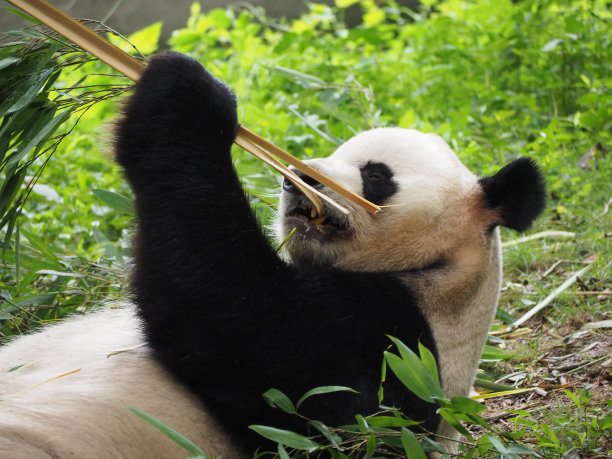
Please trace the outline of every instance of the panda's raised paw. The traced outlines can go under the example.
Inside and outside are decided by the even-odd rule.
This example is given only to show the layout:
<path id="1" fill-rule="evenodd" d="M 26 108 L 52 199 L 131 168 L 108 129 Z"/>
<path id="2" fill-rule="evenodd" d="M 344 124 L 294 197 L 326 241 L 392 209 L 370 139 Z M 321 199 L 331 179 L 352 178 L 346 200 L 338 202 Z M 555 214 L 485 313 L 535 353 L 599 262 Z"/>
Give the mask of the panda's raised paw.
<path id="1" fill-rule="evenodd" d="M 200 138 L 208 134 L 213 135 L 223 131 L 230 141 L 237 127 L 236 99 L 234 94 L 228 86 L 208 72 L 201 64 L 192 58 L 180 53 L 170 51 L 158 54 L 152 57 L 135 87 L 135 92 L 128 102 L 125 112 L 127 123 L 136 126 L 146 123 L 149 131 L 173 136 L 182 135 L 198 135 Z"/>

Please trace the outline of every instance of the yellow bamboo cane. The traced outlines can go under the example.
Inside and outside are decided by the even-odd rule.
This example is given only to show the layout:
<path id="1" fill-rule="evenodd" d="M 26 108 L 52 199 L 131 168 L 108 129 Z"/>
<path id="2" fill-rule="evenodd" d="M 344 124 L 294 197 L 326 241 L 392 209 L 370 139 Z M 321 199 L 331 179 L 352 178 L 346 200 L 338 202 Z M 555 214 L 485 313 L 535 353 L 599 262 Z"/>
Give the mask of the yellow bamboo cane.
<path id="1" fill-rule="evenodd" d="M 82 24 L 46 2 L 42 0 L 7 0 L 12 4 L 29 14 L 58 33 L 132 80 L 137 81 L 144 70 L 145 65 L 109 42 Z M 323 214 L 323 205 L 317 196 L 319 196 L 342 211 L 348 213 L 346 209 L 333 201 L 310 186 L 271 156 L 266 150 L 293 166 L 297 169 L 367 210 L 373 213 L 378 212 L 381 208 L 351 191 L 273 144 L 267 141 L 243 126 L 239 126 L 234 142 L 275 169 L 297 186 L 313 204 L 319 215 Z"/>

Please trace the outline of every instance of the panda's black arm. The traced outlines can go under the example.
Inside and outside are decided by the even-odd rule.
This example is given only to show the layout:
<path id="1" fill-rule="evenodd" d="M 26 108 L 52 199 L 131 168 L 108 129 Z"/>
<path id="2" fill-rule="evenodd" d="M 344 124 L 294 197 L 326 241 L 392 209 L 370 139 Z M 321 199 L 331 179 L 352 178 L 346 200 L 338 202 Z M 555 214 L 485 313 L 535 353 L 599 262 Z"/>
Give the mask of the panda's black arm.
<path id="1" fill-rule="evenodd" d="M 196 61 L 178 53 L 168 52 L 153 57 L 124 108 L 124 117 L 117 125 L 116 155 L 134 192 L 137 217 L 137 232 L 133 286 L 138 304 L 153 314 L 162 315 L 160 309 L 181 307 L 175 302 L 186 296 L 206 299 L 206 289 L 215 284 L 231 289 L 232 279 L 239 270 L 251 270 L 253 277 L 264 283 L 285 268 L 262 233 L 232 166 L 230 151 L 238 126 L 235 96 L 227 86 L 212 76 Z"/>

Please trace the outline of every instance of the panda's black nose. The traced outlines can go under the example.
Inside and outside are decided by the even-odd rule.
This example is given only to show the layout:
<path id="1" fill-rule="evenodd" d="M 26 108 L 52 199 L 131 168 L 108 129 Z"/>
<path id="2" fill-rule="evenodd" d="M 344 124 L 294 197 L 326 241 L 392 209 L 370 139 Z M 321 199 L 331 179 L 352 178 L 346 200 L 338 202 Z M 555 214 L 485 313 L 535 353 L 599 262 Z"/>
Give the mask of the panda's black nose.
<path id="1" fill-rule="evenodd" d="M 316 189 L 320 189 L 323 185 L 314 179 L 310 177 L 304 173 L 290 166 L 290 170 L 296 174 L 299 177 L 307 184 Z M 285 178 L 283 182 L 283 190 L 290 193 L 297 194 L 299 193 L 299 190 L 294 186 L 292 182 Z"/>

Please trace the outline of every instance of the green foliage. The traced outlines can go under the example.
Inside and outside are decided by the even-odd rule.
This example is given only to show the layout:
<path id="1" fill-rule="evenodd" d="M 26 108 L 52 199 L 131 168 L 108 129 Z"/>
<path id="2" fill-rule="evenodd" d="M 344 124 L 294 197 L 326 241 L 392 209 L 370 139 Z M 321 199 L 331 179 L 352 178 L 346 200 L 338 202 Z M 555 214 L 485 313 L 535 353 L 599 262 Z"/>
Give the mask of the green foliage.
<path id="1" fill-rule="evenodd" d="M 367 457 L 387 455 L 422 459 L 426 453 L 435 451 L 444 452 L 443 446 L 431 438 L 432 433 L 427 431 L 396 409 L 381 407 L 382 411 L 371 416 L 355 415 L 356 425 L 337 427 L 326 426 L 319 420 L 310 419 L 300 413 L 299 408 L 302 402 L 311 395 L 351 390 L 345 387 L 332 386 L 317 388 L 307 392 L 296 405 L 278 389 L 271 389 L 262 395 L 270 405 L 292 415 L 301 417 L 313 436 L 307 437 L 291 431 L 268 426 L 250 426 L 253 430 L 268 439 L 278 443 L 278 457 L 305 451 L 311 453 L 311 457 L 344 457 L 365 452 Z M 435 403 L 439 406 L 438 411 L 444 419 L 459 430 L 469 440 L 460 443 L 461 456 L 475 457 L 479 454 L 498 453 L 510 458 L 517 458 L 521 455 L 540 457 L 537 453 L 525 445 L 517 443 L 514 437 L 498 431 L 478 415 L 487 408 L 483 405 L 466 397 L 444 398 L 438 379 L 437 366 L 430 351 L 419 344 L 420 357 L 398 339 L 389 337 L 399 350 L 399 356 L 388 351 L 384 353 L 384 358 L 390 368 L 407 389 L 424 400 Z M 485 446 L 475 440 L 464 425 L 477 426 L 485 431 L 487 442 Z"/>
<path id="2" fill-rule="evenodd" d="M 127 254 L 126 229 L 129 225 L 131 204 L 111 189 L 124 189 L 115 167 L 96 150 L 91 128 L 102 129 L 101 123 L 113 113 L 108 100 L 129 90 L 125 78 L 110 75 L 107 67 L 42 26 L 34 26 L 27 30 L 9 33 L 7 38 L 0 39 L 0 194 L 1 267 L 0 338 L 35 327 L 42 322 L 57 319 L 68 312 L 83 308 L 107 298 L 121 290 L 125 271 L 123 264 Z M 103 32 L 112 33 L 102 25 L 92 23 Z M 61 159 L 57 162 L 51 158 L 59 150 Z"/>
<path id="3" fill-rule="evenodd" d="M 610 434 L 612 415 L 608 412 L 612 405 L 612 400 L 608 400 L 607 408 L 592 404 L 592 395 L 586 390 L 582 390 L 575 393 L 565 390 L 563 391 L 570 399 L 572 403 L 568 404 L 559 400 L 555 412 L 545 413 L 544 421 L 535 419 L 532 414 L 524 410 L 509 410 L 516 415 L 512 420 L 514 424 L 517 439 L 526 439 L 531 437 L 531 441 L 537 444 L 539 448 L 546 457 L 560 456 L 570 451 L 581 452 L 597 450 L 597 441 Z"/>

